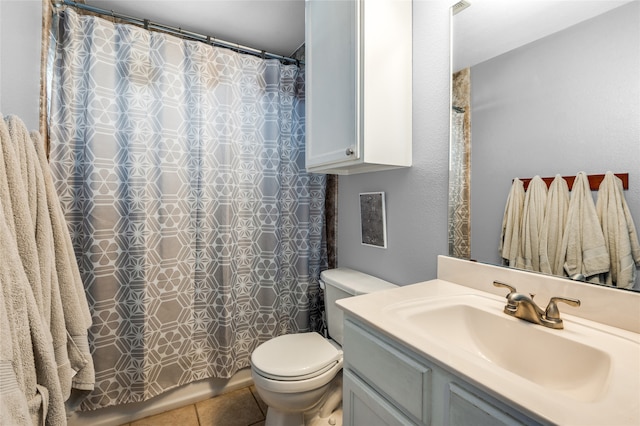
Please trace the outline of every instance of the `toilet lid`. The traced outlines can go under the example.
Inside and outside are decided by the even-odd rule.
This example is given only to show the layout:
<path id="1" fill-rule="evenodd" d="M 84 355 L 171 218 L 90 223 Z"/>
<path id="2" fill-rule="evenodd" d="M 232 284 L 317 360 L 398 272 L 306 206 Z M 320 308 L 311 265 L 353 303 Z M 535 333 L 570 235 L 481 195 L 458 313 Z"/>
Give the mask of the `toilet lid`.
<path id="1" fill-rule="evenodd" d="M 335 365 L 342 357 L 342 352 L 335 347 L 318 333 L 313 332 L 284 335 L 272 339 L 258 346 L 251 355 L 252 366 L 263 376 L 277 380 L 300 380 L 314 377 L 326 371 Z"/>

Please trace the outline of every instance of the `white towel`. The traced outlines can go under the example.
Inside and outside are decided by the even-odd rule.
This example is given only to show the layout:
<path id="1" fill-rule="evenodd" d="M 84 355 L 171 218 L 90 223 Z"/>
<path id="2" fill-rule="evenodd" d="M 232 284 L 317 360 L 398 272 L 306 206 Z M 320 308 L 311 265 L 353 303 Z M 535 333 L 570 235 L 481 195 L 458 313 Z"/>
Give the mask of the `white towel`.
<path id="1" fill-rule="evenodd" d="M 32 424 L 58 425 L 66 423 L 66 416 L 54 352 L 52 336 L 40 310 L 43 300 L 38 300 L 34 297 L 32 277 L 39 277 L 38 273 L 27 276 L 24 256 L 28 251 L 21 252 L 19 244 L 23 243 L 22 249 L 31 247 L 24 242 L 30 239 L 27 225 L 30 215 L 26 198 L 15 197 L 15 191 L 24 192 L 24 186 L 12 187 L 22 179 L 17 162 L 11 154 L 15 154 L 9 130 L 4 120 L 0 118 L 0 213 L 0 256 L 2 263 L 0 270 L 0 289 L 3 293 L 4 304 L 3 309 L 9 322 L 9 336 L 6 335 L 7 324 L 3 325 L 2 342 L 11 339 L 12 352 L 3 352 L 3 368 L 7 369 L 6 358 L 10 358 L 12 371 L 4 370 L 0 377 L 0 389 L 20 390 L 24 398 L 15 395 L 10 399 L 3 399 L 0 414 L 0 424 L 15 424 L 25 417 L 24 405 L 26 401 Z M 29 263 L 38 270 L 37 257 Z M 31 237 L 35 241 L 32 226 Z M 20 205 L 13 204 L 14 200 L 18 201 Z M 21 218 L 19 212 L 24 212 Z"/>
<path id="2" fill-rule="evenodd" d="M 31 423 L 31 417 L 28 397 L 23 393 L 18 379 L 18 375 L 13 366 L 15 360 L 22 365 L 19 353 L 14 348 L 18 341 L 15 331 L 15 326 L 11 320 L 14 316 L 12 306 L 5 301 L 4 292 L 12 285 L 4 281 L 4 274 L 0 270 L 0 283 L 2 287 L 0 291 L 0 402 L 0 425 L 26 425 Z M 0 227 L 4 228 L 6 236 L 10 235 L 10 230 L 5 226 L 4 219 L 0 219 Z"/>
<path id="3" fill-rule="evenodd" d="M 625 288 L 633 288 L 637 274 L 636 265 L 640 265 L 640 246 L 635 226 L 624 197 L 622 182 L 611 172 L 607 172 L 599 188 L 596 208 L 599 220 L 602 227 L 605 242 L 608 249 L 610 260 L 610 271 L 603 276 L 604 284 Z"/>
<path id="4" fill-rule="evenodd" d="M 21 120 L 13 115 L 0 120 L 0 229 L 3 242 L 0 249 L 3 261 L 3 271 L 14 275 L 0 275 L 4 291 L 8 291 L 10 282 L 16 290 L 4 295 L 5 303 L 13 303 L 13 311 L 7 310 L 7 316 L 15 334 L 12 339 L 12 348 L 19 353 L 9 360 L 14 368 L 13 373 L 5 368 L 8 355 L 2 352 L 0 362 L 1 389 L 7 384 L 13 388 L 17 387 L 25 396 L 32 419 L 54 425 L 65 424 L 65 401 L 70 397 L 72 388 L 82 392 L 74 392 L 76 397 L 81 397 L 94 388 L 95 374 L 88 342 L 88 329 L 91 324 L 91 317 L 68 231 L 50 173 L 41 138 L 37 132 L 29 134 Z M 14 416 L 21 417 L 20 399 L 3 399 L 0 403 L 12 409 L 12 419 L 5 421 L 0 415 L 0 424 L 11 424 Z M 16 269 L 10 270 L 12 255 Z"/>
<path id="5" fill-rule="evenodd" d="M 41 168 L 42 182 L 44 189 L 44 198 L 47 205 L 52 229 L 51 238 L 51 243 L 54 252 L 55 270 L 56 276 L 52 279 L 59 288 L 66 332 L 66 348 L 70 366 L 74 371 L 72 377 L 66 378 L 61 377 L 65 397 L 69 397 L 69 387 L 84 391 L 94 390 L 95 381 L 95 372 L 88 341 L 88 329 L 93 325 L 83 284 L 80 275 L 67 226 L 46 158 L 43 142 L 38 132 L 32 132 L 31 137 L 34 147 L 33 153 Z"/>
<path id="6" fill-rule="evenodd" d="M 547 274 L 560 275 L 564 274 L 563 266 L 564 260 L 561 255 L 562 249 L 562 242 L 568 210 L 570 196 L 567 182 L 560 175 L 556 175 L 549 188 L 544 218 L 540 236 L 540 245 L 539 249 L 540 261 L 540 271 Z"/>
<path id="7" fill-rule="evenodd" d="M 546 206 L 547 190 L 546 184 L 539 176 L 535 176 L 530 182 L 525 196 L 521 228 L 521 254 L 516 264 L 517 268 L 535 271 L 540 271 L 539 242 L 540 232 L 542 228 Z"/>
<path id="8" fill-rule="evenodd" d="M 502 222 L 499 252 L 506 265 L 515 266 L 517 259 L 520 254 L 520 228 L 525 194 L 523 182 L 516 177 L 513 181 L 506 203 Z"/>
<path id="9" fill-rule="evenodd" d="M 608 272 L 610 267 L 609 256 L 606 248 L 603 234 L 593 200 L 587 176 L 583 171 L 577 174 L 573 185 L 562 248 L 565 259 L 564 266 L 565 273 L 570 277 L 579 274 L 584 275 L 589 282 L 601 283 L 599 275 Z"/>

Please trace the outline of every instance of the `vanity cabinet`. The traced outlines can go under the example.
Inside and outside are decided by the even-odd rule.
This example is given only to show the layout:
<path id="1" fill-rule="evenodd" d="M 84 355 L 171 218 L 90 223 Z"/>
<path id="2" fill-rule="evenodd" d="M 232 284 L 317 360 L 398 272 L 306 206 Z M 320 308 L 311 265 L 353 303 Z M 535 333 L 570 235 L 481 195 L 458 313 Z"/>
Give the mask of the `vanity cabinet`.
<path id="1" fill-rule="evenodd" d="M 412 154 L 412 1 L 384 0 L 371 1 L 357 0 L 334 1 L 322 0 L 306 0 L 306 19 L 305 61 L 306 65 L 306 167 L 309 172 L 337 174 L 351 174 L 411 166 Z"/>
<path id="2" fill-rule="evenodd" d="M 346 318 L 344 330 L 344 362 L 343 375 L 344 385 L 343 408 L 345 426 L 376 425 L 448 425 L 452 426 L 538 425 L 542 424 L 523 413 L 468 383 L 451 372 L 429 361 L 396 342 L 369 329 L 352 318 Z"/>

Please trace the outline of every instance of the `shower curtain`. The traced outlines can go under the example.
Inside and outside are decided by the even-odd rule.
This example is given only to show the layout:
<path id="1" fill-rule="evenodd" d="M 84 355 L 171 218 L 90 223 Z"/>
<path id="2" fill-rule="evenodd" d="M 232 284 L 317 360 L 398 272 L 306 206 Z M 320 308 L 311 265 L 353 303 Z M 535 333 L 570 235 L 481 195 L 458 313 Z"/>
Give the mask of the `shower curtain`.
<path id="1" fill-rule="evenodd" d="M 304 69 L 267 60 L 90 16 L 81 16 L 69 9 L 61 13 L 53 80 L 50 117 L 51 165 L 67 220 L 93 316 L 90 343 L 96 367 L 96 389 L 83 404 L 83 410 L 144 400 L 177 386 L 208 377 L 226 378 L 248 365 L 250 354 L 258 344 L 280 334 L 320 329 L 318 277 L 321 269 L 326 267 L 326 245 L 323 238 L 325 175 L 306 174 L 304 167 Z"/>
<path id="2" fill-rule="evenodd" d="M 470 236 L 470 158 L 471 150 L 470 95 L 470 69 L 467 68 L 452 74 L 452 97 L 449 173 L 448 233 L 449 255 L 460 258 L 469 259 L 471 255 Z"/>
<path id="3" fill-rule="evenodd" d="M 469 150 L 465 149 L 464 126 L 464 113 L 452 110 L 451 129 L 449 184 L 448 229 L 449 254 L 454 257 L 470 259 L 469 228 L 469 200 L 468 196 L 469 188 L 467 177 L 468 166 L 465 155 Z"/>

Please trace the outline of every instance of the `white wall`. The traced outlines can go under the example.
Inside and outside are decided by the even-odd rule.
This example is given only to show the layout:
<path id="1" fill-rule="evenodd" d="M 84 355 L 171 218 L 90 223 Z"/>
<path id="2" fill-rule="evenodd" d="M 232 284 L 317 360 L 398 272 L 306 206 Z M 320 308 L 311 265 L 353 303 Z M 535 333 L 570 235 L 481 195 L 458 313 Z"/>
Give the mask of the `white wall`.
<path id="1" fill-rule="evenodd" d="M 42 4 L 40 0 L 0 0 L 0 112 L 5 115 L 12 114 L 19 116 L 30 130 L 37 130 L 39 126 L 40 57 L 42 14 Z"/>
<path id="2" fill-rule="evenodd" d="M 407 284 L 436 278 L 436 255 L 448 253 L 447 230 L 449 130 L 450 100 L 450 30 L 449 7 L 454 2 L 413 0 L 413 164 L 412 168 L 339 177 L 338 228 L 338 266 L 353 268 L 398 284 Z M 387 212 L 387 250 L 360 245 L 359 192 L 385 191 Z"/>
<path id="3" fill-rule="evenodd" d="M 609 170 L 620 173 L 629 172 L 630 188 L 625 194 L 636 225 L 640 226 L 640 85 L 640 2 L 636 1 L 607 13 L 473 67 L 471 71 L 472 108 L 471 225 L 472 258 L 491 263 L 499 263 L 498 244 L 503 213 L 512 178 L 519 177 L 574 175 L 580 171 L 599 175 Z"/>

